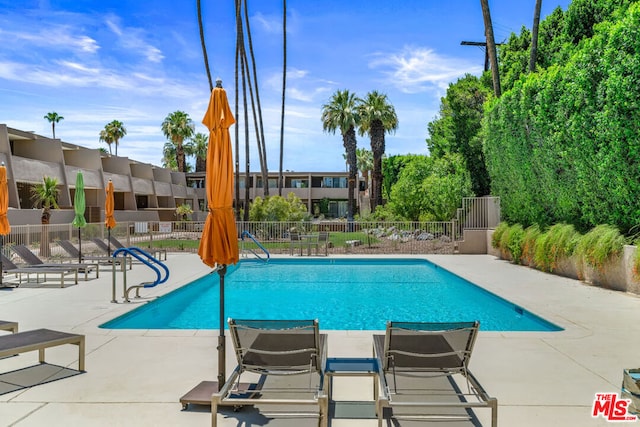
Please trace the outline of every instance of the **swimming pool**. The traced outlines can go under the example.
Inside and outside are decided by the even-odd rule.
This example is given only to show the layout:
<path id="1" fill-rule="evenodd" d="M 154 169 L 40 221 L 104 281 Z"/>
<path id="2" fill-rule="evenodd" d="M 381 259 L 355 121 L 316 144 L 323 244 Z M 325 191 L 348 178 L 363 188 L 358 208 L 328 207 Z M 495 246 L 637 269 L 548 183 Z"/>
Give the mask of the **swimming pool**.
<path id="1" fill-rule="evenodd" d="M 483 331 L 558 331 L 563 329 L 534 314 L 426 260 L 416 259 L 283 259 L 271 259 L 268 263 L 257 260 L 242 260 L 238 265 L 229 267 L 225 280 L 225 317 L 260 319 L 318 319 L 323 330 L 384 330 L 387 320 L 406 321 L 460 321 L 479 320 Z M 119 329 L 219 329 L 219 276 L 215 274 L 209 274 L 143 306 L 104 324 L 102 328 Z"/>

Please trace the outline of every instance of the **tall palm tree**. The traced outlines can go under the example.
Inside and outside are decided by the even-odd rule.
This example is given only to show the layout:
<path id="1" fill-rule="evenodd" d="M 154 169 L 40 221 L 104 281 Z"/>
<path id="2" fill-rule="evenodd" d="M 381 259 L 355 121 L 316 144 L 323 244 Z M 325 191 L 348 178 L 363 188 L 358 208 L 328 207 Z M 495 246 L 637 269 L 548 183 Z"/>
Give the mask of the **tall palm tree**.
<path id="1" fill-rule="evenodd" d="M 105 127 L 105 129 L 102 129 L 99 134 L 99 140 L 100 142 L 104 142 L 108 145 L 109 151 L 109 155 L 112 156 L 111 145 L 113 142 L 113 138 L 112 136 Z"/>
<path id="2" fill-rule="evenodd" d="M 485 29 L 486 43 L 486 47 L 489 57 L 493 83 L 494 93 L 497 99 L 501 96 L 501 88 L 498 64 L 497 53 L 493 29 L 488 0 L 480 0 L 483 16 Z"/>
<path id="3" fill-rule="evenodd" d="M 195 131 L 195 126 L 188 114 L 182 111 L 176 111 L 167 115 L 162 124 L 162 128 L 163 134 L 176 146 L 176 161 L 179 172 L 186 172 L 185 161 L 185 153 L 183 144 L 184 140 L 192 137 Z"/>
<path id="4" fill-rule="evenodd" d="M 287 53 L 286 20 L 286 14 L 287 4 L 286 0 L 283 0 L 283 68 L 282 91 L 281 116 L 280 143 L 280 149 L 278 187 L 278 195 L 282 197 L 282 190 L 284 185 L 283 172 L 283 162 L 284 140 L 284 129 L 285 107 L 286 77 Z"/>
<path id="5" fill-rule="evenodd" d="M 49 112 L 43 117 L 51 123 L 53 139 L 56 139 L 55 132 L 55 125 L 65 118 L 64 117 L 59 115 L 55 112 Z"/>
<path id="6" fill-rule="evenodd" d="M 536 68 L 539 31 L 539 26 L 540 16 L 541 12 L 542 0 L 536 0 L 534 11 L 534 18 L 532 32 L 532 36 L 530 56 L 529 71 L 534 72 Z"/>
<path id="7" fill-rule="evenodd" d="M 358 111 L 361 118 L 360 133 L 362 135 L 369 134 L 371 142 L 371 149 L 373 156 L 373 166 L 371 200 L 371 207 L 373 213 L 378 205 L 382 205 L 382 160 L 385 150 L 385 133 L 395 131 L 398 125 L 398 119 L 394 107 L 389 103 L 386 95 L 373 90 L 358 104 Z"/>
<path id="8" fill-rule="evenodd" d="M 110 136 L 112 141 L 115 145 L 115 152 L 116 158 L 118 155 L 118 150 L 119 140 L 125 136 L 126 136 L 127 132 L 126 128 L 125 128 L 123 123 L 117 120 L 113 120 L 112 122 L 108 123 L 105 127 L 105 129 Z"/>
<path id="9" fill-rule="evenodd" d="M 369 174 L 373 168 L 373 155 L 371 151 L 364 148 L 357 148 L 356 152 L 357 164 L 358 169 L 361 173 L 367 189 L 370 193 L 370 189 Z"/>
<path id="10" fill-rule="evenodd" d="M 51 212 L 51 208 L 58 208 L 57 200 L 59 193 L 58 183 L 57 179 L 45 176 L 42 183 L 40 183 L 32 187 L 31 194 L 31 199 L 34 203 L 34 207 L 42 207 L 41 221 L 42 227 L 40 251 L 40 255 L 48 257 L 50 255 L 50 251 L 48 229 L 48 225 L 50 222 Z"/>
<path id="11" fill-rule="evenodd" d="M 356 129 L 360 124 L 360 119 L 357 106 L 358 104 L 356 96 L 347 90 L 338 90 L 333 94 L 328 103 L 324 104 L 322 108 L 322 115 L 323 131 L 335 134 L 335 130 L 340 130 L 343 140 L 343 144 L 347 158 L 347 163 L 349 167 L 348 192 L 348 211 L 347 209 L 348 220 L 352 220 L 355 209 L 355 199 L 354 195 L 357 176 L 357 169 L 356 150 L 357 146 L 356 135 Z"/>
<path id="12" fill-rule="evenodd" d="M 208 135 L 201 133 L 196 133 L 192 140 L 193 148 L 193 154 L 195 157 L 195 172 L 202 172 L 206 171 L 206 160 L 208 145 Z"/>

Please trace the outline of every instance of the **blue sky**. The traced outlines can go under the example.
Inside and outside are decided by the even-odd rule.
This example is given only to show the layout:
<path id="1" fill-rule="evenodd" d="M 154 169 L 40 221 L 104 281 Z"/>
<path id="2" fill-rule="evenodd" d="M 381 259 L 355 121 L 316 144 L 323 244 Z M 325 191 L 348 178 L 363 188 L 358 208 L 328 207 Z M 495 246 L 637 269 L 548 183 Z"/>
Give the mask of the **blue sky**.
<path id="1" fill-rule="evenodd" d="M 196 124 L 196 131 L 209 134 L 200 122 L 208 104 L 209 92 L 197 25 L 196 1 L 84 0 L 0 0 L 0 124 L 51 136 L 51 125 L 42 117 L 53 110 L 65 118 L 56 127 L 56 136 L 64 141 L 92 148 L 107 147 L 98 141 L 99 131 L 111 120 L 122 120 L 128 132 L 119 145 L 118 155 L 160 166 L 165 139 L 160 126 L 166 115 L 178 109 L 187 112 Z M 461 40 L 484 41 L 483 19 L 479 0 L 341 0 L 287 1 L 287 91 L 285 117 L 285 171 L 345 171 L 341 136 L 323 133 L 320 117 L 322 106 L 337 89 L 348 89 L 361 96 L 374 89 L 387 94 L 398 115 L 399 129 L 386 138 L 386 154 L 426 154 L 427 124 L 437 116 L 440 99 L 449 84 L 466 73 L 480 75 L 485 58 L 481 48 L 460 45 Z M 255 0 L 248 2 L 266 138 L 269 171 L 278 171 L 279 159 L 282 64 L 282 1 Z M 233 1 L 201 1 L 212 78 L 220 77 L 233 104 L 235 38 Z M 519 32 L 523 25 L 531 29 L 535 0 L 489 0 L 496 41 L 505 41 L 511 32 Z M 544 0 L 542 14 L 543 18 L 560 5 L 565 11 L 571 0 Z M 252 172 L 260 168 L 255 151 L 250 157 Z M 358 146 L 369 148 L 369 137 L 358 137 Z"/>

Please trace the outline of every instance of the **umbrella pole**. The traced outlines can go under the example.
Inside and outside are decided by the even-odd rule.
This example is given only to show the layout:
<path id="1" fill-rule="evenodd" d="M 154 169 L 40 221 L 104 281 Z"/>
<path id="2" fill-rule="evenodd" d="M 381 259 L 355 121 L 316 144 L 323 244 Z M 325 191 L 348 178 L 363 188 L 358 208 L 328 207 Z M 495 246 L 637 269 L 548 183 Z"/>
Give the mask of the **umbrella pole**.
<path id="1" fill-rule="evenodd" d="M 2 260 L 2 257 L 0 256 L 0 285 L 2 285 L 3 281 L 3 276 L 4 272 Z M 4 240 L 4 236 L 0 235 L 0 255 L 2 254 Z"/>
<path id="2" fill-rule="evenodd" d="M 226 357 L 225 330 L 224 307 L 224 279 L 227 269 L 227 265 L 223 265 L 217 270 L 220 278 L 220 319 L 219 327 L 220 331 L 218 339 L 218 389 L 219 391 L 226 380 Z"/>
<path id="3" fill-rule="evenodd" d="M 81 245 L 81 227 L 78 227 L 78 231 L 79 249 L 79 254 L 78 263 L 81 263 L 82 257 L 82 253 L 81 255 L 82 250 Z"/>
<path id="4" fill-rule="evenodd" d="M 110 244 L 110 228 L 108 228 L 108 239 L 107 243 L 108 247 L 108 257 L 111 257 Z"/>

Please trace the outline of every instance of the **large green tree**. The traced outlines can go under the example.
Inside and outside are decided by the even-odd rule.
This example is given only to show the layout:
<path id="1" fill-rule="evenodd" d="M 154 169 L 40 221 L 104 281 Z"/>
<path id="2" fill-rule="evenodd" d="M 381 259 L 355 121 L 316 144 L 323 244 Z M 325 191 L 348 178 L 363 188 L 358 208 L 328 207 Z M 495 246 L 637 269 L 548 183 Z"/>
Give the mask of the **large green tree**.
<path id="1" fill-rule="evenodd" d="M 394 132 L 398 126 L 398 118 L 396 114 L 395 109 L 388 99 L 387 95 L 374 90 L 368 93 L 364 99 L 360 100 L 358 107 L 358 111 L 360 118 L 360 124 L 359 131 L 360 135 L 368 134 L 370 138 L 371 149 L 373 156 L 373 163 L 371 201 L 371 208 L 374 212 L 376 207 L 383 204 L 382 189 L 382 158 L 385 152 L 385 134 L 388 132 Z"/>
<path id="2" fill-rule="evenodd" d="M 176 149 L 176 159 L 177 167 L 179 172 L 186 172 L 186 156 L 184 146 L 184 141 L 192 137 L 195 131 L 195 126 L 192 120 L 187 113 L 178 110 L 168 115 L 164 120 L 161 126 L 164 136 L 174 144 Z"/>
<path id="3" fill-rule="evenodd" d="M 44 117 L 50 124 L 51 122 L 52 130 L 52 135 L 53 139 L 56 139 L 55 132 L 55 125 L 65 118 L 64 117 L 59 115 L 57 112 L 48 112 Z"/>
<path id="4" fill-rule="evenodd" d="M 442 157 L 448 154 L 460 153 L 471 176 L 473 192 L 476 196 L 490 195 L 490 181 L 486 167 L 481 138 L 481 123 L 484 113 L 484 102 L 492 96 L 491 83 L 486 73 L 482 79 L 468 74 L 449 86 L 446 95 L 441 101 L 439 117 L 428 124 L 429 136 L 426 141 L 431 155 L 435 157 Z"/>
<path id="5" fill-rule="evenodd" d="M 456 212 L 462 198 L 472 195 L 469 173 L 466 169 L 463 158 L 458 154 L 448 154 L 440 158 L 436 158 L 425 156 L 413 156 L 406 158 L 407 162 L 399 174 L 397 182 L 393 186 L 391 192 L 391 200 L 387 206 L 394 214 L 407 220 L 416 221 L 448 221 L 455 217 Z"/>
<path id="6" fill-rule="evenodd" d="M 360 124 L 360 119 L 357 106 L 359 101 L 356 96 L 348 90 L 338 90 L 332 96 L 327 103 L 323 105 L 321 118 L 324 131 L 334 134 L 338 129 L 341 133 L 349 170 L 348 189 L 348 207 L 347 214 L 349 220 L 352 220 L 355 212 L 355 185 L 358 173 L 356 152 L 357 146 L 356 133 L 356 129 Z"/>

